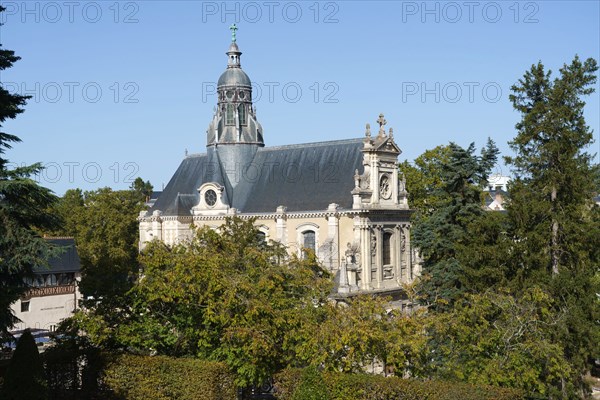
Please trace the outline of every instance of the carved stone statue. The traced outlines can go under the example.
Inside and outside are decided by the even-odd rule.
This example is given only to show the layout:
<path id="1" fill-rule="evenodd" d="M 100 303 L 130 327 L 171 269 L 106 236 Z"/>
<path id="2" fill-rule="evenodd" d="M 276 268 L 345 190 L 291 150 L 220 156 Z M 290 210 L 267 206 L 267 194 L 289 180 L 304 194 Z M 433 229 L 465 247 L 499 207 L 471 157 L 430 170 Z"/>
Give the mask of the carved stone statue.
<path id="1" fill-rule="evenodd" d="M 360 176 L 360 189 L 365 190 L 369 189 L 370 185 L 370 174 L 368 170 L 364 170 L 366 171 Z"/>
<path id="2" fill-rule="evenodd" d="M 352 245 L 349 241 L 347 244 L 347 249 L 345 252 L 345 256 L 347 264 L 356 264 L 356 251 L 357 250 L 353 249 Z"/>

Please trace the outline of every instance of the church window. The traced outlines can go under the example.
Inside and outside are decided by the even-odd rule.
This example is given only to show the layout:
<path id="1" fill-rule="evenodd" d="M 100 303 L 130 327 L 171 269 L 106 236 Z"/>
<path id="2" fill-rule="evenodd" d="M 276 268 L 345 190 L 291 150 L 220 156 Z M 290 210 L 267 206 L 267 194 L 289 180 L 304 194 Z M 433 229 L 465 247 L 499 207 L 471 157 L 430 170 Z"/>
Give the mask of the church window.
<path id="1" fill-rule="evenodd" d="M 259 244 L 263 245 L 266 244 L 266 235 L 264 232 L 260 231 L 258 231 L 256 236 L 259 243 Z"/>
<path id="2" fill-rule="evenodd" d="M 205 194 L 205 201 L 208 206 L 211 207 L 215 205 L 217 201 L 217 195 L 215 191 L 211 189 L 209 189 Z"/>
<path id="3" fill-rule="evenodd" d="M 311 250 L 314 252 L 316 248 L 315 233 L 315 232 L 311 230 L 306 230 L 308 231 L 303 232 L 303 247 L 305 250 L 304 255 L 305 259 L 307 255 L 306 250 Z"/>
<path id="4" fill-rule="evenodd" d="M 244 104 L 240 104 L 238 108 L 239 116 L 239 120 L 241 125 L 245 125 L 247 124 L 246 109 L 246 108 Z"/>
<path id="5" fill-rule="evenodd" d="M 21 301 L 21 312 L 28 312 L 30 309 L 30 301 Z"/>
<path id="6" fill-rule="evenodd" d="M 383 236 L 383 265 L 388 265 L 392 264 L 392 234 L 388 232 L 385 232 Z"/>
<path id="7" fill-rule="evenodd" d="M 234 105 L 232 104 L 227 104 L 226 113 L 226 125 L 233 125 L 235 124 L 234 113 Z"/>

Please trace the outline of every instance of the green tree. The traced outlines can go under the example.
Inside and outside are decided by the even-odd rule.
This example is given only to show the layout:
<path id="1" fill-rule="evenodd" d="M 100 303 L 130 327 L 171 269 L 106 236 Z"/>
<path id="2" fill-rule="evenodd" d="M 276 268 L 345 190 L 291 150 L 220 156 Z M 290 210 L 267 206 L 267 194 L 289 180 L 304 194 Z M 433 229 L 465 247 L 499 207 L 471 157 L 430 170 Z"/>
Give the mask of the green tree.
<path id="1" fill-rule="evenodd" d="M 499 289 L 505 288 L 508 283 L 511 267 L 511 260 L 515 245 L 513 236 L 509 233 L 511 229 L 510 221 L 505 212 L 485 211 L 468 222 L 465 229 L 467 234 L 464 240 L 457 243 L 455 247 L 458 260 L 463 267 L 460 281 L 465 290 L 471 293 L 482 293 L 491 288 Z"/>
<path id="2" fill-rule="evenodd" d="M 551 398 L 556 395 L 555 384 L 571 375 L 571 366 L 564 356 L 562 346 L 553 339 L 552 327 L 559 325 L 566 317 L 566 311 L 559 313 L 553 312 L 555 300 L 541 288 L 533 286 L 518 296 L 504 290 L 491 290 L 481 294 L 467 295 L 464 302 L 459 303 L 447 313 L 430 314 L 424 326 L 429 339 L 425 353 L 429 358 L 418 374 L 425 377 L 523 389 L 526 393 L 534 398 Z"/>
<path id="3" fill-rule="evenodd" d="M 80 286 L 82 294 L 93 297 L 95 302 L 106 303 L 110 308 L 114 305 L 112 300 L 118 300 L 131 288 L 139 269 L 137 260 L 139 239 L 137 216 L 144 207 L 136 193 L 132 191 L 113 191 L 108 187 L 84 194 L 84 204 L 75 217 L 77 221 L 75 236 L 78 250 L 82 265 L 82 280 Z"/>
<path id="4" fill-rule="evenodd" d="M 573 370 L 572 376 L 561 381 L 559 386 L 562 398 L 577 397 L 584 387 L 582 376 L 589 368 L 588 360 L 599 357 L 600 328 L 597 323 L 600 318 L 599 304 L 596 295 L 600 290 L 596 277 L 600 263 L 600 210 L 593 205 L 592 199 L 598 186 L 599 166 L 592 164 L 592 156 L 585 150 L 593 141 L 592 132 L 585 122 L 583 97 L 593 93 L 598 68 L 596 60 L 590 58 L 583 62 L 576 56 L 571 63 L 560 68 L 558 76 L 552 80 L 550 71 L 546 71 L 541 62 L 532 66 L 512 89 L 510 99 L 515 109 L 521 113 L 521 119 L 516 125 L 517 137 L 509 144 L 516 154 L 506 160 L 513 167 L 516 178 L 510 187 L 510 201 L 507 207 L 515 243 L 511 265 L 512 284 L 517 290 L 528 287 L 534 282 L 546 288 L 556 300 L 555 313 L 568 310 L 565 320 L 554 331 L 556 343 L 562 345 Z"/>
<path id="5" fill-rule="evenodd" d="M 109 334 L 111 328 L 120 324 L 122 316 L 128 309 L 125 305 L 129 304 L 131 300 L 128 293 L 134 284 L 139 272 L 138 251 L 138 242 L 139 238 L 137 216 L 144 207 L 143 198 L 133 190 L 114 191 L 109 188 L 103 188 L 84 192 L 79 189 L 68 190 L 51 209 L 53 213 L 63 218 L 64 222 L 63 226 L 50 232 L 52 235 L 74 236 L 82 268 L 82 278 L 79 289 L 86 298 L 84 302 L 87 309 L 92 310 L 86 320 L 98 322 L 97 329 L 92 331 L 91 335 L 99 335 L 106 339 L 114 337 Z M 112 341 L 112 346 L 119 346 L 116 342 Z M 107 341 L 104 347 L 110 347 Z M 80 321 L 77 315 L 75 322 Z"/>
<path id="6" fill-rule="evenodd" d="M 153 191 L 153 185 L 148 181 L 144 182 L 141 177 L 137 177 L 132 183 L 130 187 L 132 190 L 139 194 L 142 202 L 148 202 Z"/>
<path id="7" fill-rule="evenodd" d="M 9 308 L 27 289 L 24 279 L 32 274 L 33 268 L 45 265 L 49 256 L 54 255 L 51 246 L 36 232 L 41 229 L 53 229 L 59 222 L 57 218 L 46 210 L 57 200 L 49 189 L 39 186 L 31 177 L 43 170 L 40 163 L 10 169 L 8 160 L 4 156 L 5 151 L 21 140 L 17 136 L 0 130 L 0 333 L 0 337 L 8 335 L 8 330 L 17 321 Z M 6 90 L 0 81 L 0 129 L 7 119 L 13 119 L 21 113 L 28 97 L 12 93 Z M 0 72 L 9 68 L 19 59 L 12 51 L 3 49 L 0 44 Z M 0 5 L 0 13 L 5 10 Z"/>
<path id="8" fill-rule="evenodd" d="M 124 347 L 142 352 L 178 356 L 195 356 L 206 359 L 225 362 L 236 374 L 238 385 L 258 384 L 293 360 L 297 343 L 297 332 L 321 310 L 320 305 L 325 303 L 331 287 L 331 280 L 310 256 L 306 261 L 293 256 L 290 260 L 284 247 L 275 242 L 265 243 L 251 221 L 236 219 L 229 219 L 217 232 L 207 227 L 199 228 L 189 242 L 170 247 L 159 241 L 150 242 L 141 256 L 143 268 L 141 277 L 129 295 L 130 303 L 121 305 L 120 323 L 112 324 L 96 312 L 78 315 L 80 325 L 92 341 L 100 345 L 114 341 Z"/>
<path id="9" fill-rule="evenodd" d="M 470 238 L 467 228 L 471 222 L 485 212 L 482 207 L 481 190 L 487 182 L 487 177 L 496 162 L 498 151 L 491 138 L 479 156 L 476 156 L 474 143 L 465 149 L 453 143 L 449 144 L 449 153 L 447 161 L 440 160 L 439 170 L 442 186 L 434 192 L 439 200 L 430 215 L 425 215 L 418 219 L 413 230 L 414 236 L 413 242 L 419 249 L 423 257 L 423 275 L 420 287 L 423 302 L 435 310 L 447 310 L 467 289 L 462 280 L 464 268 L 458 253 L 458 245 Z"/>
<path id="10" fill-rule="evenodd" d="M 445 194 L 439 190 L 443 187 L 442 175 L 443 165 L 448 161 L 451 150 L 450 146 L 441 145 L 426 151 L 415 159 L 413 163 L 405 161 L 399 165 L 400 172 L 404 175 L 409 193 L 409 204 L 411 208 L 417 210 L 417 214 L 422 214 L 427 215 L 431 213 L 436 205 L 440 202 L 439 196 Z"/>
<path id="11" fill-rule="evenodd" d="M 365 295 L 349 299 L 345 302 L 328 302 L 322 306 L 321 314 L 297 333 L 302 338 L 298 342 L 295 366 L 313 365 L 330 371 L 357 372 L 362 372 L 366 366 L 371 365 L 375 361 L 386 361 L 392 323 L 386 309 L 389 299 Z"/>
<path id="12" fill-rule="evenodd" d="M 25 330 L 17 342 L 17 346 L 6 373 L 5 380 L 0 393 L 3 399 L 10 400 L 19 400 L 23 399 L 40 400 L 48 398 L 48 386 L 43 366 L 34 338 L 29 330 Z"/>
<path id="13" fill-rule="evenodd" d="M 132 286 L 138 272 L 138 227 L 137 216 L 145 207 L 144 200 L 139 193 L 133 190 L 114 191 L 108 187 L 95 190 L 83 192 L 79 189 L 71 189 L 51 207 L 51 212 L 61 217 L 64 222 L 60 228 L 46 233 L 61 236 L 71 236 L 75 239 L 82 266 L 82 281 L 79 288 L 85 296 L 90 296 L 94 299 L 87 306 L 106 304 L 112 308 L 111 300 L 118 301 Z"/>
<path id="14" fill-rule="evenodd" d="M 76 237 L 78 230 L 78 226 L 83 219 L 81 215 L 85 210 L 84 205 L 84 194 L 81 189 L 70 189 L 52 205 L 48 211 L 49 212 L 59 217 L 62 222 L 60 226 L 58 226 L 51 230 L 43 231 L 49 236 L 63 236 Z"/>
<path id="15" fill-rule="evenodd" d="M 310 366 L 302 371 L 301 379 L 300 382 L 294 391 L 292 396 L 292 400 L 327 400 L 330 398 L 327 387 L 323 380 L 323 378 L 316 366 Z"/>

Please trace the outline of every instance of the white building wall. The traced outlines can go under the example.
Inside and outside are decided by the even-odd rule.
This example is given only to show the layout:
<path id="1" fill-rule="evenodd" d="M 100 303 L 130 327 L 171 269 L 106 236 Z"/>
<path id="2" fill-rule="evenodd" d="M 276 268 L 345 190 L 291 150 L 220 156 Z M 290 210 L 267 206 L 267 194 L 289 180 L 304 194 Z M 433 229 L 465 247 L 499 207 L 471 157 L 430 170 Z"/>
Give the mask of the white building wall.
<path id="1" fill-rule="evenodd" d="M 11 308 L 16 317 L 23 321 L 14 325 L 13 330 L 20 330 L 28 328 L 53 330 L 62 320 L 71 316 L 76 309 L 81 296 L 77 289 L 74 293 L 37 297 L 33 297 L 28 300 L 19 300 L 12 305 Z M 29 302 L 29 311 L 21 311 L 22 303 Z"/>

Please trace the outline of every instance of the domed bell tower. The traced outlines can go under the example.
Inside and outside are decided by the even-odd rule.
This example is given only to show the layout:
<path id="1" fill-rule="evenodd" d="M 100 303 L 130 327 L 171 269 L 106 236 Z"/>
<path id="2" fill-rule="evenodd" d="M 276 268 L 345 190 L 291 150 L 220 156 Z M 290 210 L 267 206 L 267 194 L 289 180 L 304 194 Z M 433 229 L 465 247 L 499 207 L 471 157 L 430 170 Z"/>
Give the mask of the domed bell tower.
<path id="1" fill-rule="evenodd" d="M 262 127 L 256 117 L 256 112 L 252 104 L 252 88 L 250 78 L 241 68 L 240 60 L 241 52 L 236 42 L 236 32 L 238 28 L 233 24 L 230 28 L 232 32 L 232 42 L 227 52 L 228 60 L 227 68 L 220 77 L 217 84 L 218 102 L 213 118 L 207 130 L 207 146 L 209 152 L 215 151 L 229 179 L 231 186 L 235 187 L 241 178 L 243 170 L 251 163 L 258 148 L 264 146 Z"/>

